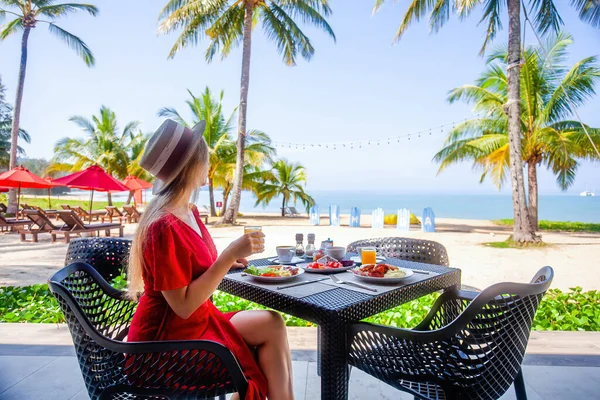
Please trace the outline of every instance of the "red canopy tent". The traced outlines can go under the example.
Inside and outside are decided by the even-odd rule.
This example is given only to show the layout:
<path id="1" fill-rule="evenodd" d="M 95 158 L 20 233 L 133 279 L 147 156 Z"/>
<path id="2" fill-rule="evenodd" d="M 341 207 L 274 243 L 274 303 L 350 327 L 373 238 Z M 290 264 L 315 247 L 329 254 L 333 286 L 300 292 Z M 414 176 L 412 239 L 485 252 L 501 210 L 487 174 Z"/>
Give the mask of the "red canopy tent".
<path id="1" fill-rule="evenodd" d="M 129 175 L 124 179 L 122 183 L 126 186 L 132 191 L 134 191 L 134 203 L 141 203 L 141 194 L 143 190 L 150 189 L 153 185 L 148 182 L 138 178 L 132 175 Z M 138 192 L 140 196 L 138 199 Z"/>
<path id="2" fill-rule="evenodd" d="M 129 188 L 107 173 L 100 166 L 91 166 L 84 170 L 64 177 L 59 178 L 53 181 L 55 185 L 60 184 L 72 188 L 76 188 L 91 191 L 90 198 L 90 223 L 91 219 L 93 198 L 94 191 L 110 192 L 111 193 L 116 192 L 129 191 Z"/>
<path id="3" fill-rule="evenodd" d="M 20 203 L 20 194 L 21 188 L 43 189 L 52 187 L 49 183 L 42 178 L 32 173 L 24 167 L 16 167 L 1 174 L 0 175 L 0 187 L 18 188 L 17 203 L 17 208 L 16 217 L 19 217 L 18 211 Z"/>

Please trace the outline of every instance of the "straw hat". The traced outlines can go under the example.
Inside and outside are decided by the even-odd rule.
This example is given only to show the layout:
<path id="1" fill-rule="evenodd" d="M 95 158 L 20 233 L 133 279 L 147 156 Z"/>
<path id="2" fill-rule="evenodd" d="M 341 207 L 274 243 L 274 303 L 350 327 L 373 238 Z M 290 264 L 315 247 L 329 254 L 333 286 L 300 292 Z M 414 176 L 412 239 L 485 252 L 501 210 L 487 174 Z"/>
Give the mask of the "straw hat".
<path id="1" fill-rule="evenodd" d="M 179 174 L 190 159 L 194 152 L 198 150 L 198 144 L 202 137 L 206 125 L 205 121 L 201 121 L 191 129 L 181 124 L 169 119 L 167 119 L 150 138 L 146 145 L 145 150 L 140 162 L 140 166 L 157 178 L 153 188 L 153 193 L 157 194 L 163 189 L 167 187 Z"/>

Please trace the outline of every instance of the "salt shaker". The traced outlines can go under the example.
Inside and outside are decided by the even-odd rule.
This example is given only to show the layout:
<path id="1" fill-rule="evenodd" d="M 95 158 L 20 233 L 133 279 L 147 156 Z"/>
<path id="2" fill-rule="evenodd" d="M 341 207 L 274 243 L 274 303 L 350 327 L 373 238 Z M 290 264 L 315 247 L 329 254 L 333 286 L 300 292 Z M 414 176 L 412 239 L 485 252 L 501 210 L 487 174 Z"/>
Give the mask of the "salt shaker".
<path id="1" fill-rule="evenodd" d="M 303 257 L 305 253 L 305 250 L 303 244 L 303 234 L 299 233 L 300 234 L 296 234 L 296 256 L 301 257 Z"/>

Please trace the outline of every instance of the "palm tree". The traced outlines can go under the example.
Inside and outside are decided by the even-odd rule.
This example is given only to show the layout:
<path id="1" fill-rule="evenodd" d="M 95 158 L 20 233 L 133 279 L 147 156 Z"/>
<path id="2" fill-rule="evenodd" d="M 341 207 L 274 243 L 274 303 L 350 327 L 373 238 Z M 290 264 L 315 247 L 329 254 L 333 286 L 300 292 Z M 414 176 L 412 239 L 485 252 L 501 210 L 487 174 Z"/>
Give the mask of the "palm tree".
<path id="1" fill-rule="evenodd" d="M 62 172 L 71 173 L 79 171 L 92 165 L 98 165 L 117 178 L 124 179 L 128 174 L 128 168 L 133 147 L 139 146 L 138 141 L 144 137 L 134 133 L 140 123 L 136 121 L 130 122 L 120 132 L 115 112 L 102 105 L 99 116 L 93 116 L 92 121 L 82 116 L 74 116 L 69 119 L 83 130 L 87 137 L 77 138 L 66 137 L 59 140 L 56 144 L 54 150 L 55 154 L 47 173 Z M 112 205 L 112 198 L 108 192 L 109 205 Z"/>
<path id="2" fill-rule="evenodd" d="M 210 165 L 208 173 L 208 180 L 210 204 L 211 216 L 217 216 L 216 212 L 214 194 L 214 179 L 216 172 L 222 164 L 227 162 L 230 151 L 234 146 L 231 140 L 231 122 L 236 112 L 235 108 L 226 120 L 223 113 L 223 100 L 224 92 L 221 90 L 218 100 L 214 99 L 210 90 L 207 86 L 200 97 L 194 96 L 192 92 L 188 90 L 191 99 L 186 101 L 194 120 L 188 124 L 175 109 L 165 107 L 158 111 L 158 115 L 162 117 L 168 117 L 186 126 L 191 127 L 203 120 L 207 123 L 204 132 L 204 137 L 209 149 Z"/>
<path id="3" fill-rule="evenodd" d="M 57 18 L 64 17 L 78 11 L 86 11 L 93 16 L 97 16 L 98 10 L 94 5 L 73 3 L 55 4 L 55 0 L 0 0 L 0 20 L 7 14 L 16 17 L 0 29 L 0 40 L 4 40 L 13 34 L 22 32 L 21 43 L 21 56 L 16 98 L 14 106 L 14 114 L 12 122 L 11 141 L 10 168 L 16 167 L 20 119 L 27 62 L 28 46 L 28 41 L 31 29 L 36 27 L 38 23 L 48 24 L 49 31 L 62 40 L 81 57 L 87 66 L 93 66 L 95 62 L 94 56 L 88 47 L 81 39 L 65 30 L 54 23 Z M 11 190 L 9 198 L 9 209 L 16 209 L 16 190 Z"/>
<path id="4" fill-rule="evenodd" d="M 487 25 L 486 36 L 481 51 L 482 55 L 501 27 L 501 16 L 504 6 L 507 6 L 509 23 L 508 36 L 508 55 L 507 100 L 504 106 L 508 119 L 509 150 L 511 163 L 509 168 L 511 177 L 514 218 L 513 239 L 518 242 L 528 242 L 539 241 L 527 212 L 521 150 L 520 101 L 521 29 L 520 21 L 522 0 L 412 0 L 400 26 L 396 34 L 395 41 L 399 40 L 411 23 L 416 22 L 428 14 L 430 29 L 437 32 L 449 19 L 451 13 L 455 13 L 462 19 L 468 17 L 477 5 L 483 5 L 483 16 L 481 20 Z M 532 17 L 537 30 L 541 33 L 557 32 L 563 22 L 552 0 L 529 0 L 528 4 L 534 13 Z M 581 19 L 596 27 L 600 27 L 600 2 L 596 0 L 570 0 L 570 4 L 578 10 Z M 374 13 L 378 10 L 387 0 L 375 0 Z"/>
<path id="5" fill-rule="evenodd" d="M 264 132 L 257 130 L 249 130 L 245 138 L 245 163 L 242 184 L 242 189 L 250 191 L 256 195 L 258 185 L 266 180 L 270 176 L 270 170 L 266 171 L 262 169 L 265 163 L 272 163 L 272 157 L 276 154 L 275 150 L 272 146 L 270 137 Z M 215 187 L 220 187 L 223 191 L 223 205 L 221 211 L 221 216 L 225 213 L 228 207 L 228 201 L 234 185 L 236 169 L 236 159 L 237 151 L 235 141 L 232 147 L 229 147 L 222 155 L 222 162 L 216 170 L 213 179 Z"/>
<path id="6" fill-rule="evenodd" d="M 223 0 L 170 0 L 160 14 L 161 24 L 158 32 L 165 34 L 181 29 L 181 33 L 168 56 L 173 57 L 177 52 L 189 45 L 195 45 L 206 37 L 210 41 L 205 56 L 209 63 L 218 52 L 223 59 L 228 56 L 233 48 L 242 43 L 242 63 L 237 148 L 235 178 L 233 184 L 231 204 L 221 222 L 234 223 L 239 209 L 243 181 L 246 127 L 252 33 L 253 24 L 260 20 L 267 37 L 275 42 L 287 65 L 295 65 L 298 53 L 308 61 L 314 53 L 314 48 L 309 39 L 296 23 L 295 19 L 311 24 L 323 30 L 335 40 L 335 36 L 325 17 L 332 13 L 327 0 L 239 0 L 235 1 Z"/>
<path id="7" fill-rule="evenodd" d="M 127 169 L 127 174 L 149 182 L 153 182 L 154 177 L 139 165 L 142 157 L 145 146 L 151 135 L 144 134 L 144 133 L 140 131 L 133 136 L 129 145 L 129 153 L 128 155 L 129 159 Z M 127 203 L 130 204 L 134 196 L 134 190 L 130 191 Z"/>
<path id="8" fill-rule="evenodd" d="M 306 182 L 306 176 L 304 166 L 294 163 L 288 163 L 285 159 L 280 159 L 273 163 L 271 173 L 271 177 L 258 188 L 256 205 L 263 203 L 267 206 L 273 198 L 282 197 L 281 217 L 285 215 L 284 210 L 292 198 L 295 204 L 298 200 L 305 206 L 307 211 L 314 203 L 314 199 L 304 191 L 304 186 Z"/>
<path id="9" fill-rule="evenodd" d="M 548 49 L 548 58 L 539 48 L 531 47 L 525 50 L 523 57 L 524 61 L 521 71 L 521 113 L 520 117 L 522 152 L 522 160 L 528 167 L 528 213 L 533 225 L 537 230 L 538 216 L 538 194 L 537 167 L 543 164 L 556 175 L 558 185 L 563 191 L 573 184 L 579 163 L 576 159 L 597 158 L 580 124 L 576 121 L 571 120 L 572 114 L 565 91 L 569 94 L 577 106 L 581 106 L 595 93 L 594 86 L 600 79 L 600 68 L 596 63 L 596 57 L 588 57 L 579 61 L 569 69 L 564 66 L 567 60 L 567 51 L 572 42 L 572 37 L 561 33 L 550 38 L 544 47 Z M 449 102 L 464 101 L 474 104 L 474 111 L 482 116 L 457 125 L 449 134 L 444 147 L 435 155 L 434 160 L 440 163 L 440 172 L 452 164 L 471 159 L 474 167 L 482 170 L 481 181 L 489 176 L 499 189 L 504 184 L 510 168 L 511 153 L 509 148 L 508 119 L 503 109 L 508 97 L 508 81 L 505 71 L 508 61 L 508 52 L 505 46 L 493 52 L 487 59 L 488 68 L 473 85 L 466 85 L 452 90 L 448 98 Z M 596 143 L 600 144 L 600 129 L 588 129 Z"/>
<path id="10" fill-rule="evenodd" d="M 6 90 L 5 86 L 3 85 L 0 76 L 0 171 L 8 169 L 10 161 L 11 137 L 12 115 L 12 106 L 6 102 L 5 94 Z M 19 129 L 19 137 L 27 143 L 30 143 L 31 139 L 28 133 L 22 129 Z M 25 155 L 25 150 L 18 145 L 17 150 L 17 155 Z"/>

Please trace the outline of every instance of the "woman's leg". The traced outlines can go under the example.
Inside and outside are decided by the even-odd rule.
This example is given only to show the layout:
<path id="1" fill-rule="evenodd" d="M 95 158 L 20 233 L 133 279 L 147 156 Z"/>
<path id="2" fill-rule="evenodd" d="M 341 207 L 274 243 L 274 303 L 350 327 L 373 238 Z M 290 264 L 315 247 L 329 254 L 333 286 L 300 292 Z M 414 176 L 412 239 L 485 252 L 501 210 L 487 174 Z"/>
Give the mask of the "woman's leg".
<path id="1" fill-rule="evenodd" d="M 267 396 L 269 400 L 293 400 L 292 369 L 291 357 L 284 320 L 277 312 L 262 310 L 254 310 L 252 311 L 242 311 L 236 314 L 231 318 L 231 322 L 249 345 L 258 347 L 258 363 L 268 382 L 268 392 Z"/>

